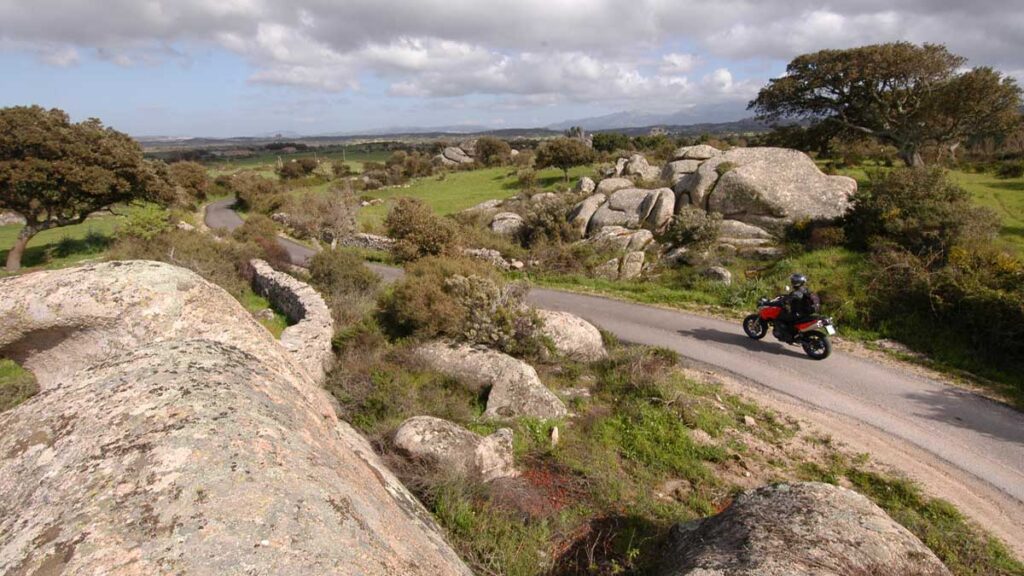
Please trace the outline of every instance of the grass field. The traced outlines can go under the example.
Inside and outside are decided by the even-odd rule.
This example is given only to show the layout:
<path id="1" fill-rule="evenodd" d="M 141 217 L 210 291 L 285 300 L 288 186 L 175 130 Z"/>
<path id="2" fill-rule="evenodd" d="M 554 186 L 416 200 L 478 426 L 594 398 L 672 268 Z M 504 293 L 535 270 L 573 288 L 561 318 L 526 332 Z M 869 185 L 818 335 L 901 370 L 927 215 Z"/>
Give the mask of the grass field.
<path id="1" fill-rule="evenodd" d="M 99 256 L 111 242 L 120 218 L 109 214 L 100 214 L 89 218 L 83 224 L 51 229 L 40 233 L 30 240 L 23 257 L 22 264 L 23 268 L 59 268 L 68 266 Z M 6 262 L 7 254 L 14 243 L 21 228 L 17 225 L 0 226 L 0 263 Z M 5 273 L 0 268 L 0 276 Z"/>
<path id="2" fill-rule="evenodd" d="M 501 167 L 449 173 L 442 180 L 435 176 L 416 180 L 410 183 L 408 187 L 391 188 L 363 193 L 364 196 L 386 199 L 383 205 L 367 207 L 360 211 L 360 224 L 366 230 L 378 230 L 391 205 L 391 200 L 402 197 L 412 197 L 424 199 L 437 213 L 444 215 L 454 213 L 488 200 L 512 197 L 520 191 L 515 174 L 515 168 Z M 546 169 L 538 172 L 537 188 L 544 190 L 552 190 L 560 186 L 571 186 L 573 182 L 582 176 L 591 174 L 594 170 L 589 165 L 569 170 L 570 184 L 565 184 L 561 170 L 555 169 Z"/>
<path id="3" fill-rule="evenodd" d="M 332 162 L 344 159 L 346 163 L 354 172 L 362 172 L 364 162 L 384 162 L 391 153 L 386 151 L 366 151 L 358 149 L 346 149 L 343 153 L 340 149 L 327 152 L 315 151 L 308 151 L 285 154 L 280 154 L 269 152 L 259 154 L 244 158 L 207 162 L 211 175 L 215 176 L 242 170 L 258 169 L 260 174 L 269 177 L 276 177 L 274 169 L 279 157 L 285 161 L 307 157 L 318 157 Z"/>

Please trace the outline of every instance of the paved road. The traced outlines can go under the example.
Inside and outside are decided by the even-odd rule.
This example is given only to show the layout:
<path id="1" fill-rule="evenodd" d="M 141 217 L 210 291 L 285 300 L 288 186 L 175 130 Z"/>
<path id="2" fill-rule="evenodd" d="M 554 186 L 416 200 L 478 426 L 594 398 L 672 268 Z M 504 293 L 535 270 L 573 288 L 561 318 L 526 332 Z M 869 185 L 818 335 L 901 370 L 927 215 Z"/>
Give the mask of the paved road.
<path id="1" fill-rule="evenodd" d="M 765 340 L 756 343 L 745 336 L 737 323 L 604 298 L 536 288 L 530 294 L 531 303 L 540 307 L 572 312 L 617 335 L 624 341 L 670 348 L 684 356 L 767 387 L 822 410 L 852 418 L 923 449 L 1003 492 L 1019 507 L 1024 501 L 1024 414 L 971 393 L 888 366 L 837 351 L 822 363 L 808 359 L 800 349 Z M 210 204 L 206 223 L 212 227 L 234 227 L 242 222 L 230 209 L 231 199 Z M 290 240 L 280 239 L 295 264 L 303 264 L 314 251 Z M 388 280 L 400 276 L 401 270 L 380 266 L 371 266 Z"/>

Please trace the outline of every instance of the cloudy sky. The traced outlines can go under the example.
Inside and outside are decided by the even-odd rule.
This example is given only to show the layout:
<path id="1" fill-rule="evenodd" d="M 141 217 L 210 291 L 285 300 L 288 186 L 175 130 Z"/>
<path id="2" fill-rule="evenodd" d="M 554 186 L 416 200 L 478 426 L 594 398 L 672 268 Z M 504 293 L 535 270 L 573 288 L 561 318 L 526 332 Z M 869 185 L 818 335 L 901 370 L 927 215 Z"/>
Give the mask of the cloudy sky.
<path id="1" fill-rule="evenodd" d="M 690 113 L 694 122 L 730 120 L 745 116 L 745 104 L 766 80 L 781 73 L 791 57 L 812 50 L 900 39 L 944 43 L 975 65 L 990 65 L 1024 79 L 1024 0 L 628 0 L 0 0 L 0 106 L 34 103 L 68 110 L 76 119 L 94 116 L 135 135 L 250 135 L 282 131 L 317 134 L 400 126 L 483 125 L 493 127 L 527 127 L 627 110 Z"/>

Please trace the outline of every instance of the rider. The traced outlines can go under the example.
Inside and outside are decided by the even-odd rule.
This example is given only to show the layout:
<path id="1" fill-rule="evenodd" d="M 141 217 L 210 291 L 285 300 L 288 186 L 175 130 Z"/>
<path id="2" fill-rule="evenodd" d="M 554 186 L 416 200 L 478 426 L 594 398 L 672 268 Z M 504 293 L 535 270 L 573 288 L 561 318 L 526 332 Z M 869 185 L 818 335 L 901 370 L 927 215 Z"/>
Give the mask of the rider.
<path id="1" fill-rule="evenodd" d="M 793 325 L 809 314 L 811 293 L 806 284 L 808 279 L 803 274 L 795 273 L 790 276 L 791 291 L 781 297 L 782 311 L 776 320 L 776 328 L 784 337 L 779 339 L 787 341 L 791 340 L 794 334 Z"/>

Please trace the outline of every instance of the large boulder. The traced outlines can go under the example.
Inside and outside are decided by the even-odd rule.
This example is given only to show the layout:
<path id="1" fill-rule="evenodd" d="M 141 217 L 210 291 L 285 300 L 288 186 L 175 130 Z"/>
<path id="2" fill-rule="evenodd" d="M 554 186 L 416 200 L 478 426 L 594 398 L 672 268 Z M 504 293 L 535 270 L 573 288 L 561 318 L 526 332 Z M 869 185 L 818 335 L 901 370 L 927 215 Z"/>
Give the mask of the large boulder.
<path id="1" fill-rule="evenodd" d="M 643 271 L 643 266 L 645 262 L 646 256 L 645 252 L 641 251 L 634 251 L 628 253 L 622 257 L 619 273 L 619 280 L 630 280 L 638 278 Z"/>
<path id="2" fill-rule="evenodd" d="M 857 189 L 856 181 L 846 176 L 830 176 L 821 172 L 810 157 L 800 151 L 778 148 L 738 148 L 727 151 L 718 158 L 736 165 L 721 176 L 707 200 L 707 209 L 724 214 L 724 218 L 742 221 L 779 232 L 786 224 L 803 219 L 831 219 L 841 217 L 850 208 L 852 199 Z"/>
<path id="3" fill-rule="evenodd" d="M 768 232 L 761 228 L 735 220 L 726 220 L 721 221 L 719 230 L 722 237 L 745 239 L 762 239 L 769 240 L 773 238 Z"/>
<path id="4" fill-rule="evenodd" d="M 443 157 L 457 164 L 469 164 L 473 162 L 473 158 L 466 153 L 462 148 L 456 147 L 446 147 L 442 153 Z"/>
<path id="5" fill-rule="evenodd" d="M 633 188 L 625 188 L 612 193 L 605 204 L 599 207 L 592 217 L 588 226 L 588 234 L 592 234 L 606 226 L 621 226 L 629 228 L 644 228 L 657 232 L 663 230 L 672 218 L 675 206 L 675 195 L 671 189 L 663 188 L 652 190 Z"/>
<path id="6" fill-rule="evenodd" d="M 662 576 L 730 576 L 736 574 L 755 576 L 807 575 L 824 576 L 847 576 L 853 574 L 895 574 L 919 576 L 947 576 L 951 573 L 934 554 L 917 538 L 864 496 L 844 488 L 822 483 L 774 484 L 743 493 L 724 511 L 716 516 L 675 527 L 663 563 Z"/>
<path id="7" fill-rule="evenodd" d="M 575 191 L 579 193 L 586 194 L 592 194 L 596 189 L 596 185 L 593 179 L 583 176 L 577 183 L 575 187 Z"/>
<path id="8" fill-rule="evenodd" d="M 519 232 L 524 225 L 524 220 L 519 214 L 512 212 L 501 212 L 494 215 L 490 224 L 490 228 L 494 233 L 505 236 L 513 236 Z"/>
<path id="9" fill-rule="evenodd" d="M 703 161 L 717 156 L 721 154 L 721 150 L 706 144 L 700 144 L 702 145 L 687 146 L 679 148 L 673 153 L 673 160 L 694 160 Z"/>
<path id="10" fill-rule="evenodd" d="M 417 358 L 430 368 L 454 378 L 472 391 L 481 391 L 490 388 L 484 417 L 495 419 L 506 419 L 525 416 L 543 419 L 560 418 L 566 415 L 567 411 L 561 400 L 545 387 L 533 367 L 522 361 L 500 352 L 470 345 L 443 341 L 434 341 L 417 347 L 415 353 Z"/>
<path id="11" fill-rule="evenodd" d="M 631 179 L 618 177 L 602 179 L 596 186 L 595 193 L 607 196 L 620 189 L 631 188 L 635 186 L 634 182 Z"/>
<path id="12" fill-rule="evenodd" d="M 654 241 L 653 233 L 645 229 L 632 230 L 619 226 L 606 226 L 584 241 L 600 248 L 615 250 L 620 252 L 644 250 Z"/>
<path id="13" fill-rule="evenodd" d="M 599 360 L 607 356 L 601 333 L 596 327 L 580 317 L 567 312 L 538 310 L 538 313 L 543 321 L 542 333 L 551 339 L 558 352 L 572 359 L 588 362 Z"/>
<path id="14" fill-rule="evenodd" d="M 26 221 L 25 217 L 15 212 L 0 210 L 0 226 L 13 225 L 25 225 Z"/>
<path id="15" fill-rule="evenodd" d="M 688 174 L 696 172 L 702 162 L 695 160 L 677 160 L 667 163 L 663 168 L 661 174 L 661 179 L 670 182 L 673 186 L 681 179 Z"/>
<path id="16" fill-rule="evenodd" d="M 470 574 L 426 512 L 377 457 L 368 442 L 336 416 L 331 399 L 308 372 L 226 292 L 186 270 L 155 262 L 112 262 L 56 271 L 46 271 L 0 280 L 0 352 L 34 370 L 43 392 L 0 416 L 0 574 L 310 574 L 332 572 L 371 574 Z"/>
<path id="17" fill-rule="evenodd" d="M 486 482 L 500 478 L 515 477 L 518 473 L 514 466 L 512 429 L 502 428 L 485 438 L 449 421 L 429 416 L 417 416 L 407 420 L 398 428 L 393 437 L 393 444 L 405 454 L 442 472 L 451 473 L 474 480 Z"/>
<path id="18" fill-rule="evenodd" d="M 680 198 L 681 203 L 686 203 L 707 210 L 707 197 L 717 182 L 719 177 L 717 166 L 724 161 L 719 156 L 703 162 L 696 171 L 682 175 L 673 185 L 673 190 Z M 685 196 L 686 202 L 682 202 Z"/>
<path id="19" fill-rule="evenodd" d="M 642 154 L 634 154 L 629 159 L 625 167 L 624 173 L 629 176 L 636 176 L 647 182 L 653 182 L 658 180 L 661 171 L 655 166 L 651 166 Z"/>
<path id="20" fill-rule="evenodd" d="M 568 219 L 573 228 L 578 231 L 580 236 L 586 235 L 589 223 L 597 209 L 607 201 L 607 195 L 599 193 L 588 197 L 576 205 L 569 213 Z"/>

